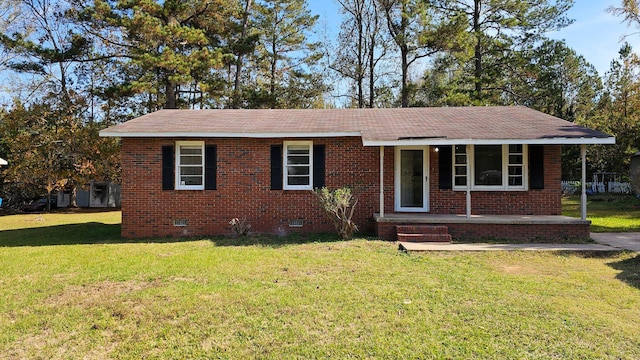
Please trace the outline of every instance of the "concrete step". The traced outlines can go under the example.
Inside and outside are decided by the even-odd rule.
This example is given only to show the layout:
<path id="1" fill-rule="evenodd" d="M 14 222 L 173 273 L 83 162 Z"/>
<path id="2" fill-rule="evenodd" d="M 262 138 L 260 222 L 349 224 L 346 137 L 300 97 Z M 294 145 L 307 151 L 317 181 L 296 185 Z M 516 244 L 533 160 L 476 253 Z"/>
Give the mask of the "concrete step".
<path id="1" fill-rule="evenodd" d="M 452 239 L 451 234 L 433 234 L 423 233 L 419 234 L 411 233 L 397 233 L 398 241 L 403 242 L 445 242 L 450 243 Z"/>
<path id="2" fill-rule="evenodd" d="M 448 227 L 444 225 L 396 225 L 396 232 L 406 234 L 448 234 Z"/>

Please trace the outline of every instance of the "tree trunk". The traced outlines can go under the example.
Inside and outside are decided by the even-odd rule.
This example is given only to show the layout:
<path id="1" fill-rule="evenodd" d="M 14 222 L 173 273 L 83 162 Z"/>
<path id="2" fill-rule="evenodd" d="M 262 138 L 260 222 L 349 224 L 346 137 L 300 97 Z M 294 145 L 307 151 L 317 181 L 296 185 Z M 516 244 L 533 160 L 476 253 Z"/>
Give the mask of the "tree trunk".
<path id="1" fill-rule="evenodd" d="M 242 73 L 244 49 L 239 49 L 236 61 L 235 77 L 234 82 L 233 98 L 231 108 L 238 108 L 240 100 L 240 93 L 241 73 Z M 241 43 L 244 47 L 244 42 L 246 38 L 248 23 L 249 14 L 251 9 L 252 0 L 246 0 L 245 9 L 243 16 L 242 24 L 242 28 L 240 40 Z"/>
<path id="2" fill-rule="evenodd" d="M 164 108 L 167 109 L 176 109 L 177 107 L 176 96 L 176 86 L 173 82 L 168 79 L 165 82 L 165 91 L 166 99 Z"/>
<path id="3" fill-rule="evenodd" d="M 408 55 L 408 48 L 405 43 L 400 47 L 401 53 L 401 70 L 402 74 L 401 91 L 401 107 L 405 108 L 409 106 L 408 97 L 409 97 L 408 90 L 409 92 L 408 85 L 408 59 L 407 61 Z"/>
<path id="4" fill-rule="evenodd" d="M 476 100 L 480 100 L 482 96 L 482 78 L 483 74 L 482 57 L 482 43 L 481 41 L 482 37 L 482 33 L 480 25 L 480 16 L 481 12 L 482 0 L 474 0 L 473 30 L 476 38 L 476 42 L 474 50 L 474 83 L 475 87 L 474 92 L 474 96 Z"/>

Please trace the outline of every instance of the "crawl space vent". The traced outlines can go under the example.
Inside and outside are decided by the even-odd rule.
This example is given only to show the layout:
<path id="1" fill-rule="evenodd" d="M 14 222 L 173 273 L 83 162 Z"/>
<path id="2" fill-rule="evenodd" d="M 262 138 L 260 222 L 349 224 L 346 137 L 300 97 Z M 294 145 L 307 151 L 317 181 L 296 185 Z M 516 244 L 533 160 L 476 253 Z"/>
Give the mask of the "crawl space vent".
<path id="1" fill-rule="evenodd" d="M 183 227 L 187 226 L 187 219 L 174 219 L 174 226 L 179 227 Z"/>
<path id="2" fill-rule="evenodd" d="M 290 219 L 289 222 L 289 227 L 303 227 L 303 219 Z"/>

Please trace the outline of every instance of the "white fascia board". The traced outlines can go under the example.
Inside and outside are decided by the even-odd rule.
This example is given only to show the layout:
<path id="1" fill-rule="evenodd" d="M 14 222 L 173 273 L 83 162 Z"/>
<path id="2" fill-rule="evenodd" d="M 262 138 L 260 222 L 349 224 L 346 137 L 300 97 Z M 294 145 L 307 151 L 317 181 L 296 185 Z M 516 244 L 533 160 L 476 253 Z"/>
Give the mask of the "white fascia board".
<path id="1" fill-rule="evenodd" d="M 615 137 L 609 137 L 605 138 L 554 138 L 532 139 L 440 139 L 417 139 L 389 141 L 371 141 L 363 140 L 363 146 L 400 146 L 439 145 L 500 145 L 504 144 L 555 145 L 577 145 L 584 144 L 588 145 L 595 144 L 615 144 Z"/>
<path id="2" fill-rule="evenodd" d="M 196 132 L 118 132 L 100 131 L 99 134 L 102 137 L 139 138 L 310 138 L 333 137 L 361 137 L 361 132 L 337 132 L 317 133 L 313 132 L 309 133 L 218 133 Z"/>

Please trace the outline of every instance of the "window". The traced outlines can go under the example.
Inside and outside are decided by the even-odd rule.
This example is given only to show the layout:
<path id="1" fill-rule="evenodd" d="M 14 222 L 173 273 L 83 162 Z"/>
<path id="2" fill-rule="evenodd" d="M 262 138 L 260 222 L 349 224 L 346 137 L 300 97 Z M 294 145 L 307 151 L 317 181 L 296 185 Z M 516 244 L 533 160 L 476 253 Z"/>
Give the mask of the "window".
<path id="1" fill-rule="evenodd" d="M 482 146 L 475 146 L 474 151 L 474 184 L 477 186 L 502 186 L 503 182 L 502 173 L 502 145 L 484 145 Z"/>
<path id="2" fill-rule="evenodd" d="M 523 145 L 517 144 L 513 144 L 508 146 L 508 187 L 523 187 L 524 181 L 524 173 L 523 169 L 524 163 L 524 149 Z"/>
<path id="3" fill-rule="evenodd" d="M 466 145 L 455 145 L 454 148 L 454 186 L 461 186 L 466 187 L 467 183 L 467 156 Z"/>
<path id="4" fill-rule="evenodd" d="M 183 190 L 204 190 L 204 142 L 185 141 L 176 143 L 177 150 L 176 153 L 176 189 Z"/>
<path id="5" fill-rule="evenodd" d="M 313 149 L 311 141 L 296 141 L 292 142 L 285 142 L 284 161 L 284 189 L 291 190 L 312 190 L 313 186 L 312 182 L 313 176 L 312 169 Z"/>
<path id="6" fill-rule="evenodd" d="M 527 146 L 520 144 L 512 144 L 510 145 L 471 145 L 467 146 L 461 145 L 454 146 L 453 163 L 453 174 L 454 188 L 458 190 L 466 189 L 467 183 L 467 161 L 470 161 L 471 177 L 471 189 L 476 190 L 526 190 L 526 166 L 525 162 Z"/>

